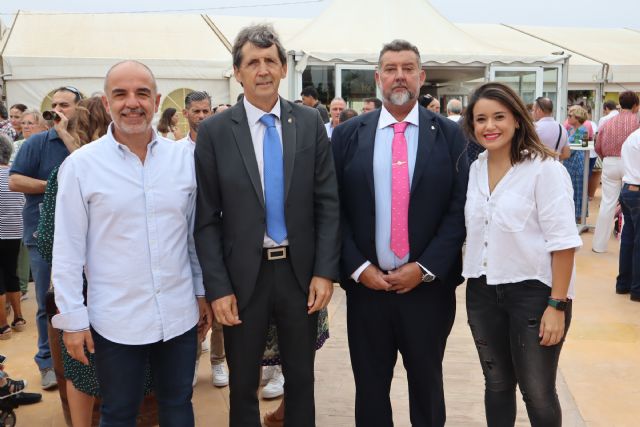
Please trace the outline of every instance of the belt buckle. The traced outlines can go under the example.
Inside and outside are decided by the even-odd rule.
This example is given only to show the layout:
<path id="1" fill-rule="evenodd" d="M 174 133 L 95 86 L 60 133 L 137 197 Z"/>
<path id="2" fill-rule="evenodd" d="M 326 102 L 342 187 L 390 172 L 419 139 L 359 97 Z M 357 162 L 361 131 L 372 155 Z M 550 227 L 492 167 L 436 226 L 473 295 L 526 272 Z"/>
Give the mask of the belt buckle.
<path id="1" fill-rule="evenodd" d="M 286 248 L 282 247 L 280 248 L 269 248 L 267 251 L 267 260 L 271 261 L 272 260 L 286 259 Z"/>

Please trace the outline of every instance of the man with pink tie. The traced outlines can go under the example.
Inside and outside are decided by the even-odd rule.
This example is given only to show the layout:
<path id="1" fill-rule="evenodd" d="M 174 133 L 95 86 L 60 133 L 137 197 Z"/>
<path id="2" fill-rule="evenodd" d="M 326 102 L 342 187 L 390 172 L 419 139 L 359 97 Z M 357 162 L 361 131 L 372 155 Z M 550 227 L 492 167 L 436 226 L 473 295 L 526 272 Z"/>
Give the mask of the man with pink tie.
<path id="1" fill-rule="evenodd" d="M 468 172 L 465 140 L 459 125 L 419 106 L 417 100 L 425 76 L 418 49 L 407 41 L 396 40 L 382 47 L 375 78 L 383 96 L 383 107 L 371 113 L 357 117 L 336 128 L 332 140 L 341 201 L 342 228 L 341 285 L 347 292 L 347 321 L 350 353 L 356 386 L 356 426 L 382 427 L 393 426 L 389 390 L 399 350 L 408 374 L 411 422 L 413 427 L 443 426 L 446 418 L 442 382 L 442 360 L 447 339 L 455 317 L 455 287 L 461 283 L 461 248 L 465 238 L 464 209 Z"/>

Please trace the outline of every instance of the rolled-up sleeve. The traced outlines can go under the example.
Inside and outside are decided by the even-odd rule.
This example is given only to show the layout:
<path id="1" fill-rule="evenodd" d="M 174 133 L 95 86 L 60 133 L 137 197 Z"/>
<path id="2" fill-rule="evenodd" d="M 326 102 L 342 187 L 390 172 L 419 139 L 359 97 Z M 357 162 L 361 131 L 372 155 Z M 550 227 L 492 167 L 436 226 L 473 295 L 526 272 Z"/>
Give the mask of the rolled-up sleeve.
<path id="1" fill-rule="evenodd" d="M 535 194 L 539 222 L 544 236 L 546 249 L 550 252 L 572 248 L 578 248 L 582 246 L 582 241 L 579 236 L 575 222 L 575 213 L 572 184 L 566 168 L 558 162 L 544 161 L 536 183 Z"/>
<path id="2" fill-rule="evenodd" d="M 55 300 L 60 314 L 53 317 L 52 324 L 56 328 L 68 331 L 77 331 L 89 328 L 89 319 L 83 296 L 83 279 L 82 275 L 86 257 L 86 252 L 88 221 L 88 205 L 83 198 L 81 184 L 77 176 L 73 159 L 69 158 L 62 164 L 58 173 L 58 192 L 56 200 L 54 241 L 53 248 L 52 279 L 55 292 Z"/>

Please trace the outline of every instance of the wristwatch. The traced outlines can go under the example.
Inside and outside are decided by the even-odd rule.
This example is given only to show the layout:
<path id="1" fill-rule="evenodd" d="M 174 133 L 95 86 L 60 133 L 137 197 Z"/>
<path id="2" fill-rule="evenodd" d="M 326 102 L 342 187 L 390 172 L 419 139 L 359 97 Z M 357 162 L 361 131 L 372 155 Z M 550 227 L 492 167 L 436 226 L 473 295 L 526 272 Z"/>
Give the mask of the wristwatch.
<path id="1" fill-rule="evenodd" d="M 566 310 L 568 305 L 568 301 L 558 300 L 559 299 L 554 299 L 550 297 L 548 300 L 548 305 L 560 311 L 564 311 Z"/>
<path id="2" fill-rule="evenodd" d="M 422 273 L 422 277 L 421 281 L 425 283 L 427 283 L 431 282 L 435 280 L 436 276 L 430 272 L 420 264 L 416 262 L 416 263 L 419 267 Z"/>

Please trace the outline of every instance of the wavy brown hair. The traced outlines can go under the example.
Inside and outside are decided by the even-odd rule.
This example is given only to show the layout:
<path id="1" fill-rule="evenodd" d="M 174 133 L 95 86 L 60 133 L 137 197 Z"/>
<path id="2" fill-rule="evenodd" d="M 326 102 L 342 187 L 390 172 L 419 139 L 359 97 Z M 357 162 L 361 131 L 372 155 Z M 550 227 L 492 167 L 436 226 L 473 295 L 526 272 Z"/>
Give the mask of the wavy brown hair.
<path id="1" fill-rule="evenodd" d="M 472 93 L 467 109 L 467 114 L 464 115 L 463 127 L 466 134 L 475 140 L 474 125 L 474 108 L 477 102 L 481 99 L 486 99 L 496 101 L 508 109 L 513 115 L 516 121 L 519 125 L 516 129 L 511 143 L 510 156 L 511 164 L 514 165 L 527 159 L 531 159 L 539 156 L 541 159 L 554 158 L 554 153 L 545 146 L 540 140 L 526 106 L 517 93 L 508 86 L 497 82 L 489 82 L 480 86 Z"/>
<path id="2" fill-rule="evenodd" d="M 72 121 L 75 135 L 80 146 L 94 141 L 107 133 L 108 126 L 111 122 L 111 118 L 104 106 L 101 97 L 92 97 L 80 101 L 76 108 L 76 113 Z"/>

